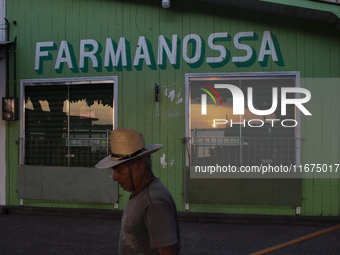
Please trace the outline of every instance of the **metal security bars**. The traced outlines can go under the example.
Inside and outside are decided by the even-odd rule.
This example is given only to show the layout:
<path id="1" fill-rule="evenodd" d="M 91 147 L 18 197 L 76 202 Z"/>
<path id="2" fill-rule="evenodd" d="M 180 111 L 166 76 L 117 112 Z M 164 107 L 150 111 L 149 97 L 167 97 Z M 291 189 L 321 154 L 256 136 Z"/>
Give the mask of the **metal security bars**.
<path id="1" fill-rule="evenodd" d="M 85 78 L 26 80 L 21 80 L 21 95 L 24 99 L 21 104 L 21 108 L 23 108 L 21 134 L 21 151 L 20 164 L 27 165 L 62 166 L 92 167 L 109 153 L 109 148 L 108 139 L 110 130 L 113 130 L 117 120 L 117 88 L 114 84 L 118 80 L 114 77 L 91 77 Z"/>
<path id="2" fill-rule="evenodd" d="M 69 139 L 36 138 L 35 138 L 22 139 L 22 143 L 25 147 L 24 164 L 28 165 L 61 166 L 93 167 L 97 163 L 103 158 L 108 155 L 109 149 L 107 138 L 95 138 L 77 139 L 73 138 Z"/>
<path id="3" fill-rule="evenodd" d="M 196 137 L 191 140 L 191 165 L 198 165 L 202 166 L 213 165 L 220 165 L 225 166 L 229 165 L 238 167 L 243 166 L 252 166 L 267 165 L 269 164 L 273 166 L 296 164 L 296 147 L 299 139 L 295 138 L 277 137 Z"/>
<path id="4" fill-rule="evenodd" d="M 301 157 L 300 128 L 300 115 L 293 104 L 283 104 L 284 100 L 299 98 L 300 95 L 292 93 L 285 93 L 285 89 L 299 87 L 299 74 L 295 72 L 283 73 L 246 73 L 214 74 L 186 74 L 186 95 L 187 99 L 186 110 L 186 137 L 192 138 L 188 147 L 186 166 L 193 165 L 207 166 L 216 164 L 223 165 L 228 164 L 238 167 L 243 165 L 248 166 L 265 164 L 278 165 L 295 164 L 299 162 Z"/>

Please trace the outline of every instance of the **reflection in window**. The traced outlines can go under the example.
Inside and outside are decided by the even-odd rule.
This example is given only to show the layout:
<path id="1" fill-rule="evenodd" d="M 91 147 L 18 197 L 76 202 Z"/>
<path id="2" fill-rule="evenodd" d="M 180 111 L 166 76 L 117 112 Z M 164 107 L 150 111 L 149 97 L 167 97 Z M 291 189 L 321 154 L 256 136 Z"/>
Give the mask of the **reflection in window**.
<path id="1" fill-rule="evenodd" d="M 53 85 L 25 86 L 25 164 L 36 165 L 69 166 L 85 166 L 92 167 L 102 158 L 107 155 L 108 149 L 107 138 L 108 130 L 113 130 L 113 83 L 109 84 Z"/>
<path id="2" fill-rule="evenodd" d="M 190 165 L 202 166 L 217 165 L 230 165 L 235 166 L 268 164 L 275 165 L 295 163 L 295 110 L 294 105 L 288 103 L 285 116 L 281 111 L 281 87 L 295 87 L 295 76 L 290 78 L 274 77 L 248 77 L 194 78 L 190 79 L 190 115 L 191 149 Z M 233 98 L 231 90 L 220 85 L 233 85 L 236 91 L 243 93 L 244 99 L 243 104 L 240 97 L 236 99 L 236 93 Z M 241 106 L 242 114 L 234 114 L 236 105 Z M 269 114 L 260 115 L 255 110 L 268 111 Z M 293 94 L 288 93 L 286 98 L 294 98 Z M 252 93 L 252 102 L 247 102 L 251 96 L 247 93 Z M 275 102 L 273 94 L 277 94 L 277 105 Z M 252 92 L 248 89 L 252 87 Z"/>

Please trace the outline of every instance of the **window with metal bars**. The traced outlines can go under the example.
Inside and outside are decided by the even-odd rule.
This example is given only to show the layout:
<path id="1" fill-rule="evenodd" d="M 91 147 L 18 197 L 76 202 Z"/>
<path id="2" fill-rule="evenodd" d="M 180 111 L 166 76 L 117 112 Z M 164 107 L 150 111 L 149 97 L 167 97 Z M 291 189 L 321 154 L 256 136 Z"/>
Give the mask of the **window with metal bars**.
<path id="1" fill-rule="evenodd" d="M 114 86 L 113 81 L 98 81 L 96 82 L 67 82 L 61 83 L 57 82 L 29 84 L 24 85 L 24 137 L 22 143 L 24 157 L 23 163 L 29 165 L 93 167 L 97 162 L 108 154 L 108 132 L 113 129 L 114 107 Z"/>
<path id="2" fill-rule="evenodd" d="M 187 134 L 191 137 L 187 164 L 191 166 L 213 166 L 217 164 L 221 166 L 257 166 L 262 164 L 281 165 L 295 164 L 299 145 L 299 140 L 297 128 L 297 118 L 294 104 L 287 104 L 285 114 L 282 110 L 281 99 L 281 89 L 287 87 L 297 87 L 297 75 L 264 74 L 248 73 L 235 75 L 231 74 L 219 75 L 194 75 L 188 79 L 189 85 L 188 123 L 189 127 Z M 230 89 L 224 88 L 218 85 L 231 85 L 236 87 L 238 92 L 244 96 L 244 102 L 242 102 L 243 114 L 235 114 L 235 108 L 241 98 L 232 93 Z M 271 109 L 270 114 L 262 115 L 254 114 L 252 108 L 263 111 Z M 293 98 L 297 96 L 292 93 L 287 93 L 285 98 Z"/>

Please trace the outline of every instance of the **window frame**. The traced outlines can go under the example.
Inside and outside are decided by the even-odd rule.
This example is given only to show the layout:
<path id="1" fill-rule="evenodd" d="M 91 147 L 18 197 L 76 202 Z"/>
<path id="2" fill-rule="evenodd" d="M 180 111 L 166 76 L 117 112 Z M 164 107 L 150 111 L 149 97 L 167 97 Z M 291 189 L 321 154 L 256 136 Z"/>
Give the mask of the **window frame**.
<path id="1" fill-rule="evenodd" d="M 40 79 L 20 79 L 20 99 L 21 97 L 20 104 L 21 113 L 20 120 L 20 165 L 25 165 L 25 104 L 25 88 L 29 86 L 44 86 L 59 85 L 63 86 L 68 85 L 76 85 L 105 83 L 108 84 L 112 83 L 113 85 L 114 110 L 113 115 L 113 126 L 114 128 L 118 126 L 118 76 L 103 76 L 99 77 L 88 77 L 66 78 L 62 78 Z"/>
<path id="2" fill-rule="evenodd" d="M 191 139 L 190 141 L 191 136 L 190 105 L 191 107 L 190 88 L 190 83 L 192 79 L 227 78 L 245 78 L 243 77 L 252 78 L 260 78 L 291 77 L 295 77 L 295 87 L 300 87 L 300 71 L 289 71 L 287 72 L 246 72 L 224 73 L 186 73 L 185 76 L 185 134 L 187 143 L 185 153 L 185 165 L 186 167 L 190 166 L 191 146 Z M 296 165 L 301 165 L 301 116 L 300 111 L 297 111 L 295 106 L 295 119 L 299 124 L 294 128 L 295 133 L 294 136 L 296 141 L 295 156 L 295 161 Z M 296 94 L 296 98 L 300 98 L 300 94 Z"/>

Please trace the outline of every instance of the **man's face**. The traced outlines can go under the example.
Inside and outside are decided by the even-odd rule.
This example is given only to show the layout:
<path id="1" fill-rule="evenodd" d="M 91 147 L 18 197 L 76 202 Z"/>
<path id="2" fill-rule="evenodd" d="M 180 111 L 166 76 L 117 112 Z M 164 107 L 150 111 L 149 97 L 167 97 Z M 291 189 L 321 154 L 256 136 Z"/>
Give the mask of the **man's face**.
<path id="1" fill-rule="evenodd" d="M 132 192 L 133 190 L 131 183 L 129 171 L 129 167 L 127 162 L 120 164 L 117 166 L 113 167 L 114 172 L 113 179 L 114 181 L 118 181 L 118 182 L 120 185 L 125 191 Z"/>

